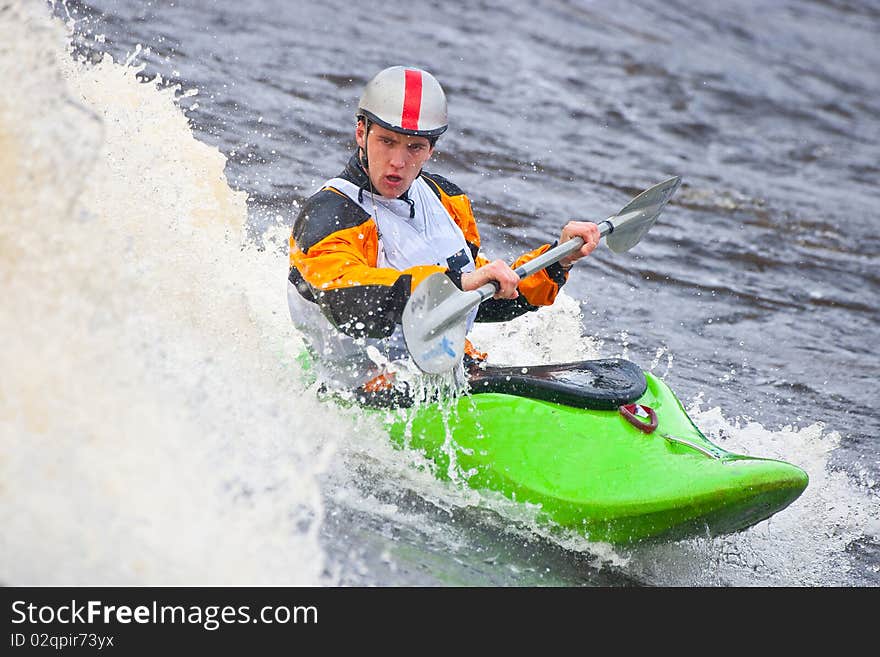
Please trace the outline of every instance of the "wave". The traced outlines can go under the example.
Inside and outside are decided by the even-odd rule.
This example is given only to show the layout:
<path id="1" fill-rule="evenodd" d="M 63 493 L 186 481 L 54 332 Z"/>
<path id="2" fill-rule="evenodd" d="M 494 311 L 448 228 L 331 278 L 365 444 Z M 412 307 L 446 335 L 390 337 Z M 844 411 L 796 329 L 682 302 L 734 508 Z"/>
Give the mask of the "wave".
<path id="1" fill-rule="evenodd" d="M 107 55 L 94 64 L 74 59 L 69 49 L 71 31 L 36 3 L 14 3 L 0 8 L 0 64 L 5 87 L 0 112 L 0 274 L 5 292 L 0 324 L 0 438 L 5 456 L 0 463 L 0 518 L 4 525 L 0 579 L 9 584 L 312 584 L 324 582 L 324 555 L 319 540 L 323 504 L 317 478 L 327 462 L 340 420 L 303 394 L 294 359 L 302 345 L 284 312 L 286 259 L 270 244 L 286 236 L 267 234 L 259 246 L 246 241 L 247 196 L 226 184 L 223 154 L 195 139 L 178 101 L 183 91 L 146 78 L 132 61 L 120 65 Z"/>

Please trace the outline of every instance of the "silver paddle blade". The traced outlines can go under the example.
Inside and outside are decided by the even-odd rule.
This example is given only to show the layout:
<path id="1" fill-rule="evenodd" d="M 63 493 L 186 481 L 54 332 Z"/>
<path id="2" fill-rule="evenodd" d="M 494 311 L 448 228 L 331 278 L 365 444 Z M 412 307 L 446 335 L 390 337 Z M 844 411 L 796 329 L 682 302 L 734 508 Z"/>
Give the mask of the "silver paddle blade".
<path id="1" fill-rule="evenodd" d="M 459 317 L 457 322 L 443 321 L 448 314 L 456 319 L 456 313 L 450 310 L 450 306 L 461 306 L 459 299 L 465 296 L 444 273 L 436 273 L 424 280 L 415 290 L 404 308 L 402 316 L 402 325 L 404 340 L 411 357 L 421 371 L 432 374 L 440 374 L 450 371 L 463 358 L 467 324 L 464 317 Z"/>
<path id="2" fill-rule="evenodd" d="M 613 252 L 622 253 L 627 251 L 637 244 L 652 227 L 663 208 L 682 182 L 680 177 L 673 177 L 648 189 L 641 193 L 631 201 L 614 217 L 607 219 L 615 228 L 606 238 L 606 243 Z"/>

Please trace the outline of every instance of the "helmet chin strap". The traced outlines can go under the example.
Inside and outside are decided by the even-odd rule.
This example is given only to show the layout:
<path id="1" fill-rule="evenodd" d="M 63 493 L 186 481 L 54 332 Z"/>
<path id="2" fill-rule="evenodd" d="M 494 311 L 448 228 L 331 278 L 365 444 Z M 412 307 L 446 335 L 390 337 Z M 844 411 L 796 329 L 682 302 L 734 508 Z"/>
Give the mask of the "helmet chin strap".
<path id="1" fill-rule="evenodd" d="M 359 145 L 359 160 L 367 175 L 369 186 L 371 200 L 373 207 L 373 213 L 374 221 L 378 214 L 378 210 L 375 199 L 375 193 L 369 169 L 367 149 L 370 124 L 369 119 L 365 114 L 363 118 L 365 130 L 364 131 L 364 146 L 362 149 Z"/>
<path id="2" fill-rule="evenodd" d="M 363 168 L 368 172 L 369 166 L 367 152 L 367 140 L 370 126 L 369 119 L 365 114 L 362 118 L 364 122 L 365 131 L 364 132 L 364 148 L 359 147 L 359 160 Z"/>

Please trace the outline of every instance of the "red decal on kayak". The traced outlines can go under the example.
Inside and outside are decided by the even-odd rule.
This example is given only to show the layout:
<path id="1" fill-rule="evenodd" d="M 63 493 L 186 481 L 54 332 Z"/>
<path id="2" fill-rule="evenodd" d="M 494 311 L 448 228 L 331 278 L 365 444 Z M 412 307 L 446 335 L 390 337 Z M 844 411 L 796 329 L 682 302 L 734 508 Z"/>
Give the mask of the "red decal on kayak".
<path id="1" fill-rule="evenodd" d="M 646 405 L 636 404 L 628 404 L 619 407 L 619 411 L 624 418 L 633 426 L 640 431 L 647 433 L 651 433 L 658 427 L 658 420 L 655 410 Z M 641 418 L 648 418 L 647 423 Z"/>
<path id="2" fill-rule="evenodd" d="M 405 86 L 404 101 L 401 122 L 401 128 L 408 130 L 418 130 L 418 123 L 420 115 L 422 92 L 422 78 L 421 71 L 409 70 L 405 70 Z"/>

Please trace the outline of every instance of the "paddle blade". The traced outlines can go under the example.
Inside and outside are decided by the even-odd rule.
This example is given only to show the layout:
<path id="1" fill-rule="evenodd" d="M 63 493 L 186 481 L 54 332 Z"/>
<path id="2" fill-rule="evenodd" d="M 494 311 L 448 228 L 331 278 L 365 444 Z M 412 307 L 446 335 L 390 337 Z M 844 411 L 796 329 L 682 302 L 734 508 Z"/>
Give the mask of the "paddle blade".
<path id="1" fill-rule="evenodd" d="M 438 321 L 436 310 L 440 305 L 447 301 L 453 304 L 463 294 L 444 273 L 436 273 L 424 280 L 412 294 L 403 311 L 402 324 L 404 340 L 411 357 L 420 370 L 427 373 L 438 374 L 450 371 L 463 358 L 467 324 L 465 311 L 458 320 L 452 323 Z"/>
<path id="2" fill-rule="evenodd" d="M 608 220 L 614 227 L 613 231 L 606 236 L 606 243 L 613 252 L 622 253 L 627 251 L 637 244 L 652 227 L 663 208 L 682 182 L 680 177 L 673 177 L 646 190 L 633 199 L 615 216 Z"/>

